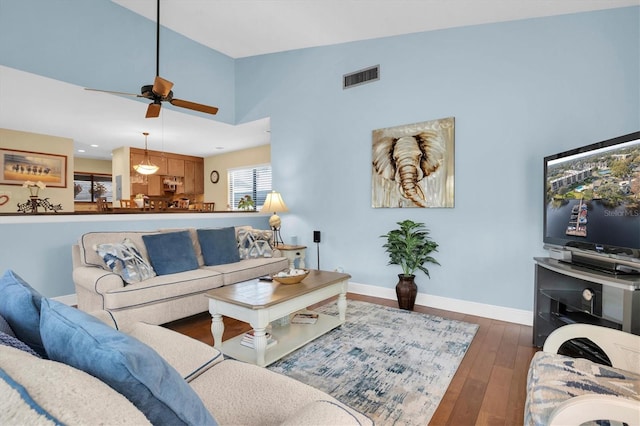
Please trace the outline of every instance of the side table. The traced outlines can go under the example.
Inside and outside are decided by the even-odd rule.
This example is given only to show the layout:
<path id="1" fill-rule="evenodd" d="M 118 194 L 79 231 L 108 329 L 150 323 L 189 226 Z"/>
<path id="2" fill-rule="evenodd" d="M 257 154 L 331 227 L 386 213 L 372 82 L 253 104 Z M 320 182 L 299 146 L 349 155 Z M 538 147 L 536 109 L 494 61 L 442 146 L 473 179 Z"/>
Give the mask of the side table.
<path id="1" fill-rule="evenodd" d="M 305 268 L 306 246 L 296 245 L 284 245 L 278 245 L 276 248 L 282 252 L 283 256 L 287 258 L 289 262 L 289 268 L 291 269 L 295 268 L 295 260 L 298 259 L 299 263 L 298 268 Z"/>

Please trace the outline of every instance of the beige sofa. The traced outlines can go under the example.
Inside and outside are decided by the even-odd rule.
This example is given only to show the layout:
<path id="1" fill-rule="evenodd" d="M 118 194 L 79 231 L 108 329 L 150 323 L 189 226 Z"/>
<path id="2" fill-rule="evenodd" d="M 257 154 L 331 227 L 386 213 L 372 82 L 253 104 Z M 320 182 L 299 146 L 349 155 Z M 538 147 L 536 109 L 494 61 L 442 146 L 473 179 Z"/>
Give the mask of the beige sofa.
<path id="1" fill-rule="evenodd" d="M 130 323 L 141 321 L 152 324 L 162 324 L 207 311 L 208 303 L 204 293 L 215 288 L 275 273 L 288 267 L 287 259 L 281 256 L 279 250 L 251 250 L 250 245 L 260 243 L 269 238 L 271 231 L 255 230 L 250 227 L 235 227 L 236 238 L 240 238 L 238 245 L 245 258 L 237 262 L 206 267 L 196 228 L 172 229 L 144 232 L 95 232 L 84 234 L 72 248 L 73 270 L 73 279 L 76 291 L 78 308 L 87 312 L 102 310 L 117 312 L 120 323 Z M 125 240 L 132 242 L 138 250 L 143 258 L 148 259 L 148 253 L 143 236 L 175 232 L 188 231 L 198 264 L 197 269 L 165 275 L 158 275 L 133 284 L 126 284 L 122 277 L 109 269 L 96 249 L 97 244 L 120 243 Z"/>
<path id="2" fill-rule="evenodd" d="M 295 380 L 259 367 L 232 360 L 225 360 L 220 352 L 204 343 L 159 326 L 138 322 L 128 324 L 122 331 L 110 311 L 99 311 L 89 314 L 43 297 L 12 271 L 8 271 L 0 279 L 0 420 L 1 425 L 47 424 L 88 425 L 100 424 L 211 425 L 373 425 L 371 420 L 325 393 Z"/>

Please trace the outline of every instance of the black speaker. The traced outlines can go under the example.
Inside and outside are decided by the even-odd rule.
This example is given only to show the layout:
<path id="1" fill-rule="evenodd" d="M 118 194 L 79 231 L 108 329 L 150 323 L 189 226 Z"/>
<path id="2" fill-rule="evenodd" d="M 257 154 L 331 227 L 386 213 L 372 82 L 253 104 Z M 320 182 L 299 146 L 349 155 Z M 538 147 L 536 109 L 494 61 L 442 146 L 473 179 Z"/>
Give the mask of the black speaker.
<path id="1" fill-rule="evenodd" d="M 319 231 L 313 231 L 313 242 L 318 243 L 322 242 L 321 241 L 321 232 Z"/>

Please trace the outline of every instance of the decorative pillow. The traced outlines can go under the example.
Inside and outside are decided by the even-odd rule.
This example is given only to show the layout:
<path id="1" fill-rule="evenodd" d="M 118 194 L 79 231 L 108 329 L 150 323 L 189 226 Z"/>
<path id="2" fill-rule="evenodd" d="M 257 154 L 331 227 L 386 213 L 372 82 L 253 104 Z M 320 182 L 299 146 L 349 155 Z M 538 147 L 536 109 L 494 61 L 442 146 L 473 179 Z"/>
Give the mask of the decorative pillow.
<path id="1" fill-rule="evenodd" d="M 1 314 L 0 317 L 0 332 L 7 334 L 11 336 L 15 337 L 15 334 L 8 323 L 7 322 Z"/>
<path id="2" fill-rule="evenodd" d="M 18 339 L 14 336 L 4 333 L 0 331 L 0 345 L 12 347 L 23 351 L 40 358 L 40 356 L 36 352 L 23 342 Z"/>
<path id="3" fill-rule="evenodd" d="M 249 228 L 241 228 L 237 230 L 238 245 L 240 257 L 243 259 L 262 257 L 273 257 L 273 251 L 271 246 L 271 242 L 273 235 L 273 231 L 269 230 L 261 230 Z"/>
<path id="4" fill-rule="evenodd" d="M 57 362 L 34 357 L 14 348 L 0 346 L 0 421 L 1 425 L 15 425 L 133 425 L 138 426 L 151 424 L 139 410 L 123 396 L 93 376 L 67 365 Z"/>
<path id="5" fill-rule="evenodd" d="M 151 263 L 154 269 L 158 275 L 164 275 L 198 269 L 198 264 L 191 239 L 188 231 L 175 232 L 146 235 L 142 237 L 148 252 Z"/>
<path id="6" fill-rule="evenodd" d="M 153 424 L 190 425 L 213 425 L 217 424 L 195 392 L 179 374 L 154 351 L 146 345 L 134 338 L 109 327 L 97 319 L 79 310 L 51 300 L 44 300 L 42 304 L 41 327 L 44 345 L 50 358 L 84 371 L 106 383 L 133 403 Z"/>
<path id="7" fill-rule="evenodd" d="M 121 276 L 126 284 L 130 284 L 137 283 L 155 276 L 156 275 L 152 267 L 142 255 L 133 242 L 126 237 L 122 243 L 107 243 L 99 244 L 94 247 L 97 252 L 102 258 L 109 269 L 113 272 Z"/>
<path id="8" fill-rule="evenodd" d="M 14 380 L 0 367 L 0 392 L 3 397 L 0 406 L 3 408 L 0 414 L 0 422 L 7 425 L 10 422 L 17 424 L 62 425 L 63 423 L 54 417 L 40 406 L 30 395 L 28 391 L 19 383 Z M 7 413 L 6 419 L 1 413 Z"/>
<path id="9" fill-rule="evenodd" d="M 197 232 L 204 259 L 205 265 L 210 266 L 232 263 L 240 261 L 235 232 L 235 228 L 231 227 L 226 228 L 212 229 L 198 229 Z"/>
<path id="10" fill-rule="evenodd" d="M 11 270 L 8 270 L 0 279 L 0 315 L 5 318 L 15 335 L 19 340 L 25 343 L 41 356 L 46 357 L 46 353 L 43 346 L 39 328 L 41 302 L 43 299 L 42 295 L 34 289 L 20 277 Z"/>

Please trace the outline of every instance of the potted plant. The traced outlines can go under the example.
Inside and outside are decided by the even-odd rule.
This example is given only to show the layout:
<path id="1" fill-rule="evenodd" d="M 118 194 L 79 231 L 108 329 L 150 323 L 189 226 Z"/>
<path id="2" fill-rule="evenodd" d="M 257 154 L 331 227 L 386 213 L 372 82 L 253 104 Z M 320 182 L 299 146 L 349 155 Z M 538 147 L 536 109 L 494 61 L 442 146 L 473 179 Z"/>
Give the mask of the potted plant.
<path id="1" fill-rule="evenodd" d="M 250 195 L 245 195 L 244 197 L 239 200 L 238 207 L 241 210 L 254 210 L 255 206 L 255 204 Z"/>
<path id="2" fill-rule="evenodd" d="M 430 239 L 429 232 L 423 223 L 417 223 L 410 220 L 405 220 L 396 223 L 401 227 L 390 231 L 380 238 L 386 238 L 386 243 L 382 246 L 389 255 L 389 265 L 400 265 L 404 273 L 398 274 L 399 280 L 396 286 L 396 291 L 399 307 L 406 310 L 413 310 L 417 292 L 417 286 L 415 282 L 415 271 L 419 269 L 429 277 L 429 271 L 425 266 L 426 262 L 439 265 L 438 261 L 431 256 L 432 252 L 437 251 L 438 244 Z"/>

